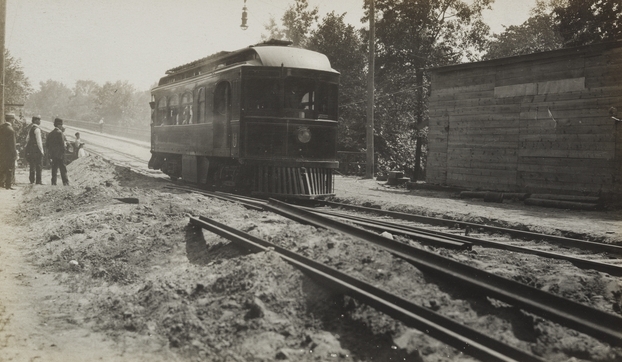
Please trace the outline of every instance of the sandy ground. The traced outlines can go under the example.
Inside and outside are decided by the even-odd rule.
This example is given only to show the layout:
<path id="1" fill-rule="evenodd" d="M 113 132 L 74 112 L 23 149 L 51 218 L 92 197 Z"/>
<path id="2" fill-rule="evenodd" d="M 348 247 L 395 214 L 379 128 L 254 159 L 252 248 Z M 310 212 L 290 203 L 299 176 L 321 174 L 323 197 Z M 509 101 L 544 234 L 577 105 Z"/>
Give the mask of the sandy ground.
<path id="1" fill-rule="evenodd" d="M 15 191 L 0 189 L 0 221 L 2 219 L 0 243 L 0 361 L 69 361 L 114 361 L 118 360 L 137 361 L 154 361 L 175 360 L 165 358 L 159 353 L 153 354 L 147 358 L 143 354 L 130 351 L 104 334 L 95 332 L 92 326 L 82 320 L 76 320 L 75 310 L 86 300 L 70 292 L 65 284 L 58 281 L 58 275 L 37 268 L 27 256 L 27 251 L 33 247 L 33 239 L 29 237 L 33 229 L 43 231 L 34 223 L 31 228 L 17 221 L 16 210 L 23 195 L 25 184 L 21 182 Z M 27 177 L 23 170 L 18 173 L 18 181 L 24 181 Z M 53 222 L 62 222 L 62 217 Z"/>
<path id="2" fill-rule="evenodd" d="M 540 207 L 526 205 L 520 201 L 505 200 L 501 203 L 491 203 L 478 199 L 460 199 L 458 192 L 419 190 L 406 190 L 405 188 L 386 186 L 386 182 L 350 177 L 338 177 L 336 187 L 337 200 L 359 204 L 364 201 L 386 209 L 409 212 L 427 216 L 440 217 L 466 221 L 481 222 L 496 226 L 509 227 L 566 236 L 622 243 L 622 210 L 596 211 L 582 211 Z"/>
<path id="3" fill-rule="evenodd" d="M 204 215 L 347 272 L 550 361 L 622 361 L 622 350 L 486 297 L 475 295 L 456 286 L 429 276 L 388 253 L 357 240 L 214 199 L 167 189 L 164 180 L 146 177 L 93 156 L 75 161 L 69 168 L 71 187 L 29 186 L 25 170 L 18 171 L 18 191 L 0 190 L 0 233 L 0 361 L 268 361 L 279 360 L 304 361 L 469 361 L 473 359 L 352 299 L 334 293 L 311 280 L 270 252 L 252 254 L 213 234 L 188 225 L 188 215 Z M 336 191 L 340 200 L 360 204 L 374 204 L 393 209 L 431 215 L 447 214 L 453 218 L 562 233 L 582 234 L 594 239 L 619 241 L 620 219 L 616 212 L 576 212 L 527 207 L 519 203 L 489 204 L 453 198 L 451 194 L 389 188 L 370 180 L 338 177 Z M 461 252 L 418 246 L 614 314 L 622 313 L 622 281 L 602 273 L 578 269 L 564 262 L 482 248 Z M 139 204 L 122 203 L 117 198 L 138 197 Z M 43 179 L 49 183 L 47 169 Z"/>

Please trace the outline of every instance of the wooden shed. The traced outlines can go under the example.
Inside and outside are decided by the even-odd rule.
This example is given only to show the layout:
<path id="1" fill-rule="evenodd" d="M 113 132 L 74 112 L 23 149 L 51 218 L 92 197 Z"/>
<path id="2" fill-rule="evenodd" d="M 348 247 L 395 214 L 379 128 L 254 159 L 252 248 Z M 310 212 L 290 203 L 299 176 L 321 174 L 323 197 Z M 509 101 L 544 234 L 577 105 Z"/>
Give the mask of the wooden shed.
<path id="1" fill-rule="evenodd" d="M 431 95 L 429 101 L 429 151 L 427 161 L 427 182 L 470 189 L 603 196 L 622 196 L 622 122 L 615 119 L 622 119 L 622 42 L 612 42 L 486 61 L 428 69 L 431 79 Z"/>

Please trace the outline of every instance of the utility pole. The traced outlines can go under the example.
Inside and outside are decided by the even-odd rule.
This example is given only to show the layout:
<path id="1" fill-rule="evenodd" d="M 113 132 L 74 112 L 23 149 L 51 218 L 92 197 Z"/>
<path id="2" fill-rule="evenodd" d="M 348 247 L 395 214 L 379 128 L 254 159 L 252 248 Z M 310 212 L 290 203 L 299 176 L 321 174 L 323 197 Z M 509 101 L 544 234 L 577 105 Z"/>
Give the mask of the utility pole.
<path id="1" fill-rule="evenodd" d="M 374 88 L 375 52 L 375 7 L 374 0 L 370 0 L 370 22 L 369 45 L 369 53 L 368 86 L 367 94 L 368 98 L 367 105 L 366 141 L 367 146 L 366 161 L 366 173 L 365 178 L 373 178 L 374 174 L 375 161 L 374 158 Z"/>
<path id="2" fill-rule="evenodd" d="M 6 14 L 6 4 L 7 0 L 0 0 L 0 52 L 1 50 L 0 59 L 0 70 L 1 74 L 0 81 L 0 116 L 4 120 L 5 108 L 5 54 Z"/>

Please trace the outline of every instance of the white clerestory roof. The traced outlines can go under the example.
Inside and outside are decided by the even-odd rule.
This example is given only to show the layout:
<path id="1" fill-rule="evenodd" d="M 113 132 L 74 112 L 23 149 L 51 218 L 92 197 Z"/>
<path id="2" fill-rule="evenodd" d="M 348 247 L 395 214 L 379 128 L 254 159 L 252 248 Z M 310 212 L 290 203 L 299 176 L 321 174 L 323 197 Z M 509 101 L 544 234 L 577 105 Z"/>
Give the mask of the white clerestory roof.
<path id="1" fill-rule="evenodd" d="M 257 54 L 262 65 L 264 66 L 300 68 L 320 70 L 337 73 L 338 72 L 331 67 L 329 59 L 323 54 L 317 52 L 299 48 L 278 46 L 257 46 L 252 48 Z"/>

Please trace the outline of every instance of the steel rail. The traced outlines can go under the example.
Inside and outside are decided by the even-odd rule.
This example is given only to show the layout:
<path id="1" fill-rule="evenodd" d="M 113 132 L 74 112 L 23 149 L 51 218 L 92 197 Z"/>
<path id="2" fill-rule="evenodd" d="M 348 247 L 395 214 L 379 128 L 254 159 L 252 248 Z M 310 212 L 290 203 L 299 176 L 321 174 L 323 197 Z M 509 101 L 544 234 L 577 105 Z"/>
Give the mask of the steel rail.
<path id="1" fill-rule="evenodd" d="M 407 213 L 384 210 L 360 206 L 344 204 L 320 200 L 312 200 L 317 204 L 337 208 L 341 208 L 384 215 L 399 219 L 424 223 L 433 225 L 450 226 L 470 227 L 472 229 L 481 229 L 489 231 L 508 234 L 516 237 L 539 240 L 545 240 L 561 244 L 565 246 L 574 246 L 585 250 L 606 251 L 622 255 L 622 246 L 608 244 L 558 236 L 514 229 L 462 221 L 445 219 L 418 215 Z"/>
<path id="2" fill-rule="evenodd" d="M 197 193 L 202 195 L 219 199 L 225 201 L 233 202 L 242 204 L 244 207 L 258 211 L 264 211 L 263 206 L 266 203 L 256 202 L 244 201 L 237 199 L 239 198 L 232 197 L 226 194 L 202 190 L 192 187 L 188 186 L 176 185 L 168 185 L 164 187 L 181 191 Z"/>
<path id="3" fill-rule="evenodd" d="M 540 358 L 509 345 L 503 343 L 453 320 L 365 282 L 350 276 L 335 269 L 278 246 L 205 217 L 195 218 L 190 216 L 190 223 L 196 226 L 204 228 L 220 236 L 242 245 L 252 251 L 272 251 L 278 253 L 281 258 L 311 277 L 321 285 L 330 287 L 357 299 L 413 328 L 423 331 L 432 337 L 451 346 L 464 353 L 484 361 L 543 361 Z"/>
<path id="4" fill-rule="evenodd" d="M 462 250 L 471 250 L 472 246 L 471 242 L 458 240 L 425 233 L 411 231 L 397 226 L 393 227 L 388 225 L 377 223 L 371 220 L 362 220 L 354 218 L 350 218 L 311 210 L 309 211 L 319 214 L 325 214 L 340 218 L 344 220 L 347 220 L 360 226 L 373 229 L 380 232 L 385 231 L 395 235 L 401 235 L 409 237 L 424 244 L 453 249 Z"/>
<path id="5" fill-rule="evenodd" d="M 499 242 L 486 240 L 467 236 L 452 234 L 439 231 L 428 230 L 412 226 L 408 226 L 384 221 L 373 220 L 366 218 L 311 208 L 304 208 L 307 210 L 316 213 L 328 215 L 348 220 L 360 226 L 372 228 L 376 230 L 385 230 L 391 232 L 401 232 L 406 231 L 402 234 L 408 236 L 409 231 L 418 234 L 445 237 L 450 240 L 463 241 L 471 243 L 480 246 L 540 256 L 549 258 L 569 261 L 579 268 L 595 270 L 617 276 L 622 276 L 622 266 L 615 265 L 594 261 L 573 256 L 546 251 L 511 245 Z"/>
<path id="6" fill-rule="evenodd" d="M 385 231 L 410 237 L 420 242 L 437 246 L 462 250 L 470 248 L 470 244 L 533 255 L 555 259 L 569 261 L 579 268 L 595 270 L 617 276 L 622 276 L 622 266 L 614 265 L 580 258 L 547 251 L 536 250 L 518 246 L 466 236 L 425 229 L 413 226 L 408 226 L 390 222 L 374 220 L 368 218 L 360 217 L 308 207 L 303 207 L 303 209 L 316 213 L 324 214 L 347 219 L 358 225 L 380 231 Z M 240 203 L 251 209 L 262 211 L 265 204 L 263 200 L 220 192 L 209 192 L 184 186 L 166 186 L 164 187 L 198 193 L 228 201 Z M 442 238 L 434 238 L 438 235 Z"/>
<path id="7" fill-rule="evenodd" d="M 328 218 L 270 198 L 270 202 L 265 208 L 291 219 L 318 227 L 336 230 L 341 232 L 381 246 L 391 253 L 404 259 L 423 271 L 454 280 L 462 287 L 468 287 L 494 298 L 523 309 L 616 346 L 622 346 L 622 317 L 599 310 L 573 301 L 461 263 L 425 250 L 414 248 L 366 230 Z"/>
<path id="8" fill-rule="evenodd" d="M 448 248 L 463 250 L 471 248 L 471 243 L 467 241 L 453 239 L 453 240 L 446 238 L 440 238 L 434 235 L 424 235 L 406 231 L 390 230 L 396 233 L 400 232 L 405 235 L 416 238 L 419 241 L 423 243 Z M 266 201 L 249 197 L 237 195 L 225 194 L 226 197 L 236 200 L 242 203 L 249 203 L 263 207 L 266 205 Z M 224 194 L 220 192 L 216 193 L 220 195 Z"/>

